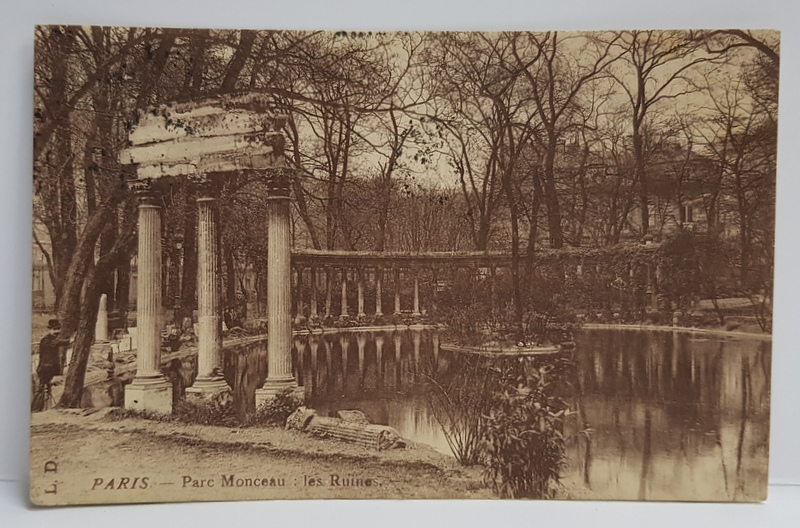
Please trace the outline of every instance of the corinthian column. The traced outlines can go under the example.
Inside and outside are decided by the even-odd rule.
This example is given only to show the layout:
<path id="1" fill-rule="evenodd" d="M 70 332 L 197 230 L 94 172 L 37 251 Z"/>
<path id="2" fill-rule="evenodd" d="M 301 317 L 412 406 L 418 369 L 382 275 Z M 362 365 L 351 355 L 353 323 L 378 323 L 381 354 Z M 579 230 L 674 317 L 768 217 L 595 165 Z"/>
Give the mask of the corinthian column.
<path id="1" fill-rule="evenodd" d="M 192 386 L 186 389 L 187 396 L 202 397 L 209 397 L 221 394 L 229 394 L 231 390 L 224 378 L 223 371 L 221 324 L 222 326 L 220 261 L 218 231 L 218 185 L 206 176 L 197 179 L 197 203 L 198 213 L 197 236 L 197 267 L 198 331 L 198 367 L 197 378 Z"/>
<path id="2" fill-rule="evenodd" d="M 316 322 L 319 318 L 318 314 L 317 291 L 317 281 L 316 268 L 312 266 L 310 269 L 310 318 L 312 322 Z"/>
<path id="3" fill-rule="evenodd" d="M 383 268 L 378 267 L 376 270 L 376 308 L 375 313 L 376 317 L 382 316 L 382 288 Z"/>
<path id="4" fill-rule="evenodd" d="M 125 389 L 125 407 L 134 409 L 170 413 L 172 409 L 172 386 L 161 373 L 161 335 L 159 323 L 161 308 L 161 230 L 160 201 L 149 180 L 136 180 L 131 185 L 137 195 L 138 200 L 137 313 L 137 370 L 133 381 Z"/>
<path id="5" fill-rule="evenodd" d="M 347 319 L 348 315 L 347 296 L 347 272 L 346 268 L 342 267 L 341 270 L 341 308 L 340 319 Z"/>
<path id="6" fill-rule="evenodd" d="M 332 277 L 333 273 L 330 267 L 325 267 L 325 285 L 326 289 L 325 310 L 325 317 L 326 319 L 332 316 L 332 290 L 331 285 Z"/>
<path id="7" fill-rule="evenodd" d="M 291 355 L 292 339 L 291 310 L 291 254 L 289 186 L 288 172 L 284 169 L 268 169 L 269 182 L 267 202 L 268 216 L 268 264 L 267 268 L 268 340 L 268 375 L 263 387 L 257 390 L 255 397 L 257 407 L 273 397 L 284 388 L 297 388 L 297 383 L 292 373 Z"/>
<path id="8" fill-rule="evenodd" d="M 394 314 L 398 316 L 401 312 L 400 295 L 400 271 L 397 267 L 394 270 L 394 286 L 395 290 L 394 295 Z"/>
<path id="9" fill-rule="evenodd" d="M 413 302 L 413 308 L 412 317 L 421 317 L 419 295 L 419 272 L 415 268 L 414 273 L 414 279 Z"/>
<path id="10" fill-rule="evenodd" d="M 357 318 L 363 318 L 366 316 L 364 306 L 364 284 L 363 271 L 360 267 L 356 270 L 357 274 Z"/>

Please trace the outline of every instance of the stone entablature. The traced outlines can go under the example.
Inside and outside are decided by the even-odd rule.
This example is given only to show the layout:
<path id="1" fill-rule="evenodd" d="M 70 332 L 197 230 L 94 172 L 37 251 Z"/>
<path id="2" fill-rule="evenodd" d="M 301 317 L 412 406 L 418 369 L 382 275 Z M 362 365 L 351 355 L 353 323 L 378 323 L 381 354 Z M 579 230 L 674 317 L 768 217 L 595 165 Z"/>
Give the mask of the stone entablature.
<path id="1" fill-rule="evenodd" d="M 239 94 L 156 107 L 140 113 L 139 122 L 129 135 L 130 147 L 120 153 L 120 162 L 124 165 L 137 165 L 137 179 L 148 179 L 249 170 L 265 169 L 282 166 L 284 146 L 284 138 L 280 131 L 286 118 L 273 113 L 266 98 L 260 94 Z"/>

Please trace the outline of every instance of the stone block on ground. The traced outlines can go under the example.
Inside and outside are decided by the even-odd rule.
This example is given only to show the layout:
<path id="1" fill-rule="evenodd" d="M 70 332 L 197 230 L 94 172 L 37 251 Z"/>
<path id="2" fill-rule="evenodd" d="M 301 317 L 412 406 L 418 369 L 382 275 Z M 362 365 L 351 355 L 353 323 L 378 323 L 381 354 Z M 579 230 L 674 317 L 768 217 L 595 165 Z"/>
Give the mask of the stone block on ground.
<path id="1" fill-rule="evenodd" d="M 359 410 L 341 410 L 337 412 L 337 416 L 343 421 L 345 422 L 357 424 L 366 425 L 370 424 L 369 420 L 363 412 Z"/>
<path id="2" fill-rule="evenodd" d="M 406 444 L 397 431 L 391 427 L 383 425 L 370 424 L 364 413 L 358 410 L 344 410 L 338 412 L 339 418 L 318 416 L 314 410 L 301 407 L 287 419 L 286 428 L 304 431 L 319 437 L 332 439 L 358 444 L 371 449 L 380 450 L 405 447 Z"/>
<path id="3" fill-rule="evenodd" d="M 287 418 L 285 429 L 292 429 L 300 431 L 304 431 L 309 423 L 316 415 L 316 411 L 309 409 L 304 406 L 301 406 Z"/>

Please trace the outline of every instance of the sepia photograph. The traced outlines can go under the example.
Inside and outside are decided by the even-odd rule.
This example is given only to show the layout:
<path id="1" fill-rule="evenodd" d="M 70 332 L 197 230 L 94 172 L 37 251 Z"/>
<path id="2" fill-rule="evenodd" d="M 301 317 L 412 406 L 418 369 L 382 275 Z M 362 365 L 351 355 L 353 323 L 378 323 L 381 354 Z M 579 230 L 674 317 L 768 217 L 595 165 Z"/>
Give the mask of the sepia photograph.
<path id="1" fill-rule="evenodd" d="M 778 31 L 741 29 L 459 32 L 322 31 L 39 25 L 34 38 L 31 394 L 16 404 L 30 407 L 30 498 L 35 505 L 294 499 L 516 499 L 761 502 L 768 496 L 780 36 Z"/>

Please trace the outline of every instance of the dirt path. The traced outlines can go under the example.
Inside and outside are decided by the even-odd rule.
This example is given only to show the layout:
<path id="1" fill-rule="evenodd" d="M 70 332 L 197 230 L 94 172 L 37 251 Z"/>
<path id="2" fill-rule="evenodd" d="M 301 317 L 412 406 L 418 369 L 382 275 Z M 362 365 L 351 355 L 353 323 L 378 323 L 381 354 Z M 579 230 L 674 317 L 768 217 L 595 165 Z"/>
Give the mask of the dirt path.
<path id="1" fill-rule="evenodd" d="M 313 438 L 301 433 L 271 428 L 236 429 L 130 419 L 114 422 L 104 420 L 105 411 L 84 416 L 80 411 L 50 411 L 33 415 L 31 441 L 32 499 L 38 504 L 100 503 L 262 499 L 355 498 L 492 498 L 492 492 L 480 485 L 480 470 L 473 468 L 459 468 L 452 459 L 423 446 L 382 452 L 370 451 L 354 445 Z M 56 462 L 56 471 L 44 472 L 47 462 Z"/>

